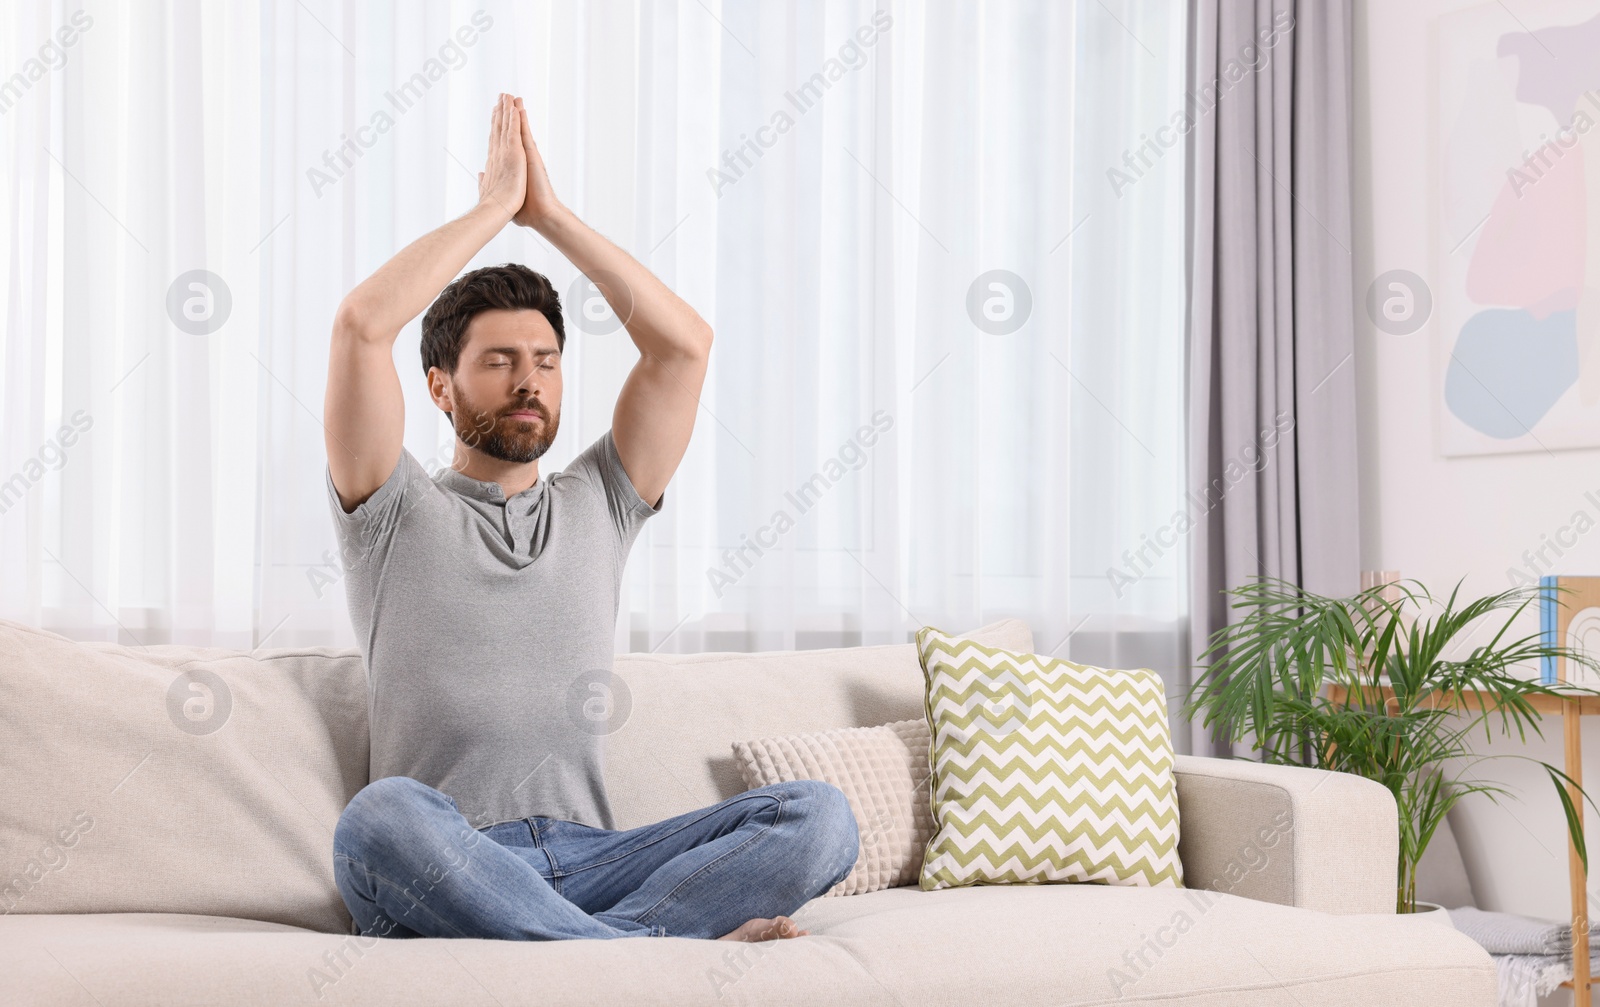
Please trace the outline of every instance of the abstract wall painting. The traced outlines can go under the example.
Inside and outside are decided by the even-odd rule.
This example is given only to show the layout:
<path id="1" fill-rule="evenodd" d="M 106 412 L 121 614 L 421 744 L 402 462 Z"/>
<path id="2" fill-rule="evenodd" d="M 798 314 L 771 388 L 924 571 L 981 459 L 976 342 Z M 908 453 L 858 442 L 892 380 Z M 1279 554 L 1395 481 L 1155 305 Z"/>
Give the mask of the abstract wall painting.
<path id="1" fill-rule="evenodd" d="M 1600 0 L 1521 0 L 1513 16 L 1498 2 L 1438 17 L 1436 266 L 1435 399 L 1441 449 L 1448 456 L 1600 447 Z"/>

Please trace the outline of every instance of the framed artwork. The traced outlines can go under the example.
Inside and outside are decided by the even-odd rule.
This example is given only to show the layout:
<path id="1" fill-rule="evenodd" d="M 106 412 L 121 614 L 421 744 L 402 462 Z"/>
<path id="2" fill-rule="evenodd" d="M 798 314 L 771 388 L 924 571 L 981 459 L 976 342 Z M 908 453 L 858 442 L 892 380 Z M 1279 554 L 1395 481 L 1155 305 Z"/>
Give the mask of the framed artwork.
<path id="1" fill-rule="evenodd" d="M 1600 577 L 1546 576 L 1541 579 L 1541 635 L 1545 646 L 1562 645 L 1600 661 Z M 1570 667 L 1566 659 L 1546 658 L 1541 663 L 1541 683 L 1571 682 L 1591 687 L 1600 684 L 1600 677 L 1587 669 Z"/>
<path id="2" fill-rule="evenodd" d="M 1437 18 L 1436 198 L 1435 341 L 1435 409 L 1442 452 L 1448 456 L 1600 447 L 1600 0 L 1522 0 L 1512 13 L 1495 1 Z"/>

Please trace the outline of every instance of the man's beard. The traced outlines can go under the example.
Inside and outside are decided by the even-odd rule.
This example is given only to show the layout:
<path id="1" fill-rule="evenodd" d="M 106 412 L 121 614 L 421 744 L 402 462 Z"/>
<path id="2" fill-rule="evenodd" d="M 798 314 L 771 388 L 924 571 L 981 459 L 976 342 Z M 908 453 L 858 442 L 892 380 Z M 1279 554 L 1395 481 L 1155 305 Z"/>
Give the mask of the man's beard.
<path id="1" fill-rule="evenodd" d="M 461 400 L 461 407 L 451 416 L 459 440 L 496 459 L 516 463 L 533 462 L 547 452 L 554 442 L 559 426 L 559 415 L 553 416 L 536 400 L 525 400 L 503 408 L 497 412 L 479 409 Z M 537 420 L 513 419 L 509 413 L 525 410 L 537 412 L 541 417 Z"/>

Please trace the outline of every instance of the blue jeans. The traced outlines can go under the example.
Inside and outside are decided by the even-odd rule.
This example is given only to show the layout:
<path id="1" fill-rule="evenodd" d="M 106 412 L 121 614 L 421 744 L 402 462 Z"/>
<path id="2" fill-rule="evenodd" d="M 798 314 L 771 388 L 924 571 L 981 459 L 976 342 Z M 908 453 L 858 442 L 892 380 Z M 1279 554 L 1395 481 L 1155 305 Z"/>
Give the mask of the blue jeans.
<path id="1" fill-rule="evenodd" d="M 339 819 L 333 839 L 335 882 L 361 934 L 369 936 L 543 940 L 648 936 L 718 938 L 751 919 L 790 914 L 846 877 L 857 859 L 860 838 L 847 798 L 832 784 L 805 779 L 758 788 L 662 822 L 628 830 L 611 830 L 540 816 L 473 829 L 450 796 L 406 776 L 375 780 L 355 795 Z"/>

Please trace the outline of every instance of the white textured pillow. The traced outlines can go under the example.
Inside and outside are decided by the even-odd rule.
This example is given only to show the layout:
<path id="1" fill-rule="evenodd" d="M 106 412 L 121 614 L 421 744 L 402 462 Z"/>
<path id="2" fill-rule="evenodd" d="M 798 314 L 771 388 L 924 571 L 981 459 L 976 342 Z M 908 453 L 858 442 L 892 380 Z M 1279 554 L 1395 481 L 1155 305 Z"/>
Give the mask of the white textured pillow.
<path id="1" fill-rule="evenodd" d="M 933 831 L 928 781 L 930 733 L 926 721 L 918 718 L 874 727 L 845 728 L 823 732 L 732 743 L 734 754 L 748 789 L 799 779 L 816 779 L 836 785 L 848 798 L 860 832 L 860 852 L 854 869 L 825 895 L 851 895 L 917 883 L 925 846 Z"/>

